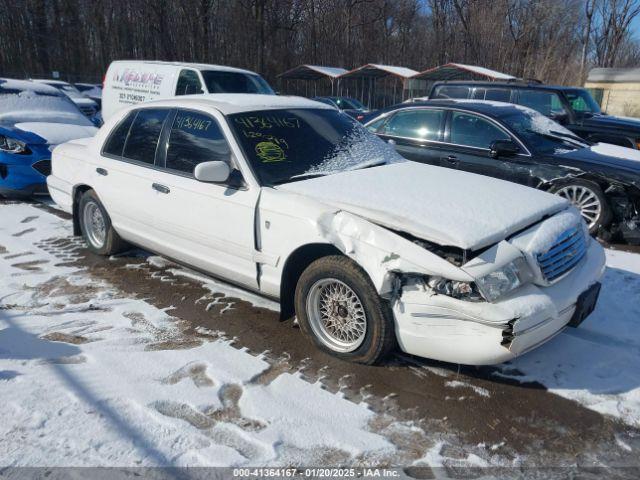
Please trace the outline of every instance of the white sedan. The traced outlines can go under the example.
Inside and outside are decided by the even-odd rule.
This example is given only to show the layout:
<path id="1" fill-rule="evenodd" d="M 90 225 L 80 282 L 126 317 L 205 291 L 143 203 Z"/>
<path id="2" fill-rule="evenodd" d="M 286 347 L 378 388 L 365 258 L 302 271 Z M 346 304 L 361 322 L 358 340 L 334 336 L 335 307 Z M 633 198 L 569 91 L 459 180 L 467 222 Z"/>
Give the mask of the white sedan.
<path id="1" fill-rule="evenodd" d="M 338 357 L 368 364 L 377 363 L 396 346 L 411 354 L 462 364 L 492 364 L 506 361 L 547 341 L 568 325 L 576 326 L 594 309 L 604 266 L 604 250 L 590 236 L 578 212 L 560 197 L 492 178 L 402 160 L 391 147 L 330 106 L 295 97 L 222 94 L 208 97 L 200 96 L 140 104 L 116 113 L 92 139 L 66 143 L 53 150 L 53 174 L 47 178 L 53 200 L 73 215 L 76 234 L 82 234 L 92 252 L 110 256 L 132 243 L 279 301 L 284 318 L 296 314 L 303 332 L 320 348 Z"/>

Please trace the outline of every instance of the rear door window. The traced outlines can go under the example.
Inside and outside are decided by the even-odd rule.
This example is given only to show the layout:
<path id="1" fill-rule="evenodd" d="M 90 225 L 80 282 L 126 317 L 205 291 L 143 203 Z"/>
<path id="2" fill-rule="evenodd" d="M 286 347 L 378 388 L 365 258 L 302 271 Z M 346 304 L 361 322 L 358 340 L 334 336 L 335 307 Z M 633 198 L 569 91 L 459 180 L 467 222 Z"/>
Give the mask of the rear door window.
<path id="1" fill-rule="evenodd" d="M 509 140 L 510 138 L 508 134 L 489 121 L 479 116 L 471 114 L 465 112 L 453 111 L 451 119 L 450 136 L 450 143 L 477 148 L 489 149 L 492 143 L 497 140 Z"/>
<path id="2" fill-rule="evenodd" d="M 183 95 L 196 94 L 200 94 L 204 93 L 201 82 L 196 71 L 190 70 L 182 70 L 179 75 L 177 83 L 176 92 L 176 96 Z"/>
<path id="3" fill-rule="evenodd" d="M 111 133 L 103 149 L 103 153 L 120 157 L 123 153 L 124 147 L 129 131 L 137 112 L 131 112 L 125 119 L 121 121 Z"/>
<path id="4" fill-rule="evenodd" d="M 445 85 L 437 88 L 435 93 L 434 98 L 439 99 L 445 99 L 449 98 L 460 99 L 465 99 L 469 97 L 470 87 L 464 86 Z"/>
<path id="5" fill-rule="evenodd" d="M 199 163 L 210 161 L 222 161 L 229 162 L 230 156 L 230 148 L 216 120 L 205 114 L 183 110 L 178 110 L 171 129 L 166 157 L 166 168 L 172 170 L 190 175 L 192 175 L 195 168 Z"/>
<path id="6" fill-rule="evenodd" d="M 136 116 L 131 126 L 128 137 L 125 144 L 123 155 L 125 158 L 147 164 L 153 165 L 160 135 L 163 124 L 169 112 L 167 109 L 143 109 L 138 111 Z"/>
<path id="7" fill-rule="evenodd" d="M 444 114 L 443 110 L 420 109 L 418 110 L 411 110 L 401 111 L 395 114 L 387 123 L 384 127 L 381 133 L 387 135 L 423 140 L 429 140 L 436 141 L 440 139 L 442 121 Z"/>

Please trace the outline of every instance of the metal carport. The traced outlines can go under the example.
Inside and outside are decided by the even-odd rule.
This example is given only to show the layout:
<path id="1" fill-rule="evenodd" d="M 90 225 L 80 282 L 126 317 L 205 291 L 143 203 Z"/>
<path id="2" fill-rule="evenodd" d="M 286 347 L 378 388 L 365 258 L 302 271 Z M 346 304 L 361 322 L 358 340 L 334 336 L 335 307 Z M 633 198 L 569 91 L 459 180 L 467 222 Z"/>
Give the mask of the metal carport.
<path id="1" fill-rule="evenodd" d="M 304 64 L 289 70 L 279 75 L 281 90 L 286 93 L 306 96 L 329 95 L 336 95 L 339 79 L 342 74 L 347 73 L 346 69 L 338 67 L 332 67 Z"/>

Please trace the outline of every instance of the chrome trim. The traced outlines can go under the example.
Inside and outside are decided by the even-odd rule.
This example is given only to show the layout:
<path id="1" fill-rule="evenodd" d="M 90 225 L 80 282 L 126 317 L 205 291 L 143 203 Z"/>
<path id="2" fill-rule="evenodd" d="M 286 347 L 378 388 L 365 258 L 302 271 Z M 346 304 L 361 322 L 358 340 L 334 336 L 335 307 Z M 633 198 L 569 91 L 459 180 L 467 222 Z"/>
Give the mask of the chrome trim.
<path id="1" fill-rule="evenodd" d="M 520 336 L 525 335 L 531 332 L 540 328 L 546 324 L 549 323 L 566 314 L 567 312 L 576 307 L 576 304 L 573 304 L 560 311 L 557 317 L 548 317 L 537 323 L 523 330 L 517 331 L 512 333 L 513 337 L 516 338 Z M 517 326 L 517 321 L 515 323 Z"/>

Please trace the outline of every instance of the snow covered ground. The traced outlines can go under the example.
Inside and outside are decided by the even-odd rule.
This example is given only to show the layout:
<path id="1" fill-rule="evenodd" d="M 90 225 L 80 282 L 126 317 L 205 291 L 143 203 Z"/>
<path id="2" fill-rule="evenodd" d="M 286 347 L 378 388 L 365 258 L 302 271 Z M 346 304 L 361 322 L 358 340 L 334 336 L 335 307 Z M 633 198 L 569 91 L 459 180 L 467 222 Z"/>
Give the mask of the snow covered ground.
<path id="1" fill-rule="evenodd" d="M 640 427 L 640 255 L 621 251 L 607 250 L 607 268 L 602 281 L 603 285 L 596 311 L 576 329 L 570 327 L 554 340 L 534 351 L 517 359 L 511 365 L 527 375 L 517 380 L 533 380 L 543 384 L 551 391 L 564 397 L 572 399 L 596 411 L 616 417 L 633 426 Z"/>
<path id="2" fill-rule="evenodd" d="M 48 239 L 68 234 L 71 223 L 27 205 L 3 205 L 0 227 L 0 393 L 0 458 L 3 465 L 55 466 L 100 465 L 115 466 L 170 465 L 211 466 L 287 464 L 314 465 L 367 455 L 388 454 L 394 448 L 383 436 L 370 432 L 367 426 L 373 416 L 372 412 L 304 381 L 294 375 L 282 374 L 268 383 L 259 376 L 270 366 L 264 361 L 221 341 L 182 345 L 178 326 L 170 314 L 141 301 L 121 297 L 107 285 L 96 284 L 91 278 L 42 249 Z"/>
<path id="3" fill-rule="evenodd" d="M 274 371 L 266 359 L 236 348 L 226 339 L 205 340 L 183 335 L 182 322 L 171 316 L 171 309 L 161 310 L 141 299 L 128 298 L 112 286 L 95 279 L 85 270 L 71 264 L 75 253 L 66 247 L 63 259 L 55 252 L 60 238 L 71 236 L 71 223 L 43 210 L 26 204 L 0 204 L 0 419 L 0 466 L 141 466 L 154 465 L 225 466 L 302 465 L 443 464 L 447 437 L 426 435 L 415 426 L 375 414 L 364 404 L 355 404 L 295 374 Z M 578 329 L 569 329 L 548 344 L 501 369 L 500 376 L 514 375 L 514 368 L 525 374 L 524 380 L 539 381 L 555 393 L 634 426 L 640 426 L 640 255 L 609 250 L 607 269 L 598 310 Z M 456 460 L 458 465 L 505 465 L 469 452 Z M 208 288 L 236 295 L 229 287 L 208 280 Z M 466 385 L 453 379 L 446 384 L 454 393 Z M 410 457 L 399 451 L 403 445 L 414 451 Z M 490 394 L 484 389 L 473 389 L 483 399 Z M 163 261 L 158 257 L 150 257 L 150 263 Z"/>

